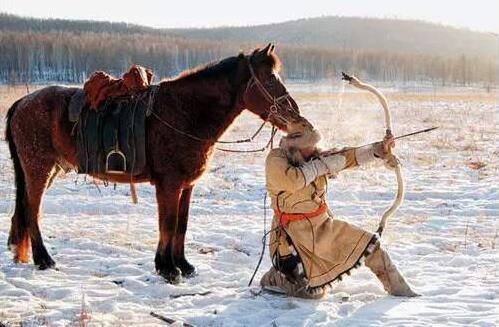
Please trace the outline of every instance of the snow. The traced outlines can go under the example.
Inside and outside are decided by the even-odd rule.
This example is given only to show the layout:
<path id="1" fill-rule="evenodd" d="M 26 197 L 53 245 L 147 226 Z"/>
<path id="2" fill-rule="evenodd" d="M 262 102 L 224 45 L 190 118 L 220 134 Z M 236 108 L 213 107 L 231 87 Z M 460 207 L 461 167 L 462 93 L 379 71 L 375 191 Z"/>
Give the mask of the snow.
<path id="1" fill-rule="evenodd" d="M 131 205 L 128 185 L 95 188 L 91 178 L 69 174 L 57 181 L 44 198 L 42 228 L 46 244 L 57 264 L 57 269 L 39 271 L 31 264 L 14 264 L 6 245 L 14 203 L 13 176 L 6 144 L 0 143 L 0 278 L 0 322 L 10 326 L 25 325 L 153 326 L 166 324 L 150 315 L 150 311 L 198 326 L 494 326 L 499 325 L 498 215 L 499 209 L 497 133 L 499 108 L 493 96 L 477 91 L 452 90 L 410 93 L 389 89 L 387 94 L 392 106 L 395 134 L 439 124 L 440 130 L 399 141 L 395 150 L 404 163 L 407 192 L 403 206 L 388 223 L 383 242 L 395 263 L 421 297 L 411 299 L 388 296 L 370 271 L 362 267 L 341 283 L 336 284 L 325 299 L 317 301 L 298 299 L 258 292 L 258 280 L 271 263 L 266 255 L 253 287 L 246 287 L 260 255 L 263 229 L 264 153 L 250 154 L 216 153 L 209 172 L 200 180 L 194 190 L 186 248 L 188 259 L 197 267 L 198 275 L 175 286 L 167 284 L 154 271 L 154 256 L 158 234 L 154 188 L 145 184 L 139 186 L 139 205 Z M 382 111 L 375 99 L 348 88 L 343 95 L 337 85 L 310 88 L 306 85 L 293 85 L 291 91 L 306 116 L 324 132 L 326 145 L 348 144 L 353 145 L 376 140 L 383 136 Z M 381 214 L 394 198 L 395 182 L 393 174 L 382 167 L 369 167 L 344 173 L 330 183 L 329 201 L 335 215 L 371 230 L 375 230 Z M 230 139 L 250 135 L 260 122 L 251 114 L 244 114 L 224 137 Z M 475 171 L 466 165 L 471 159 L 486 163 L 486 167 Z M 257 143 L 246 146 L 255 149 L 267 141 L 262 135 Z"/>

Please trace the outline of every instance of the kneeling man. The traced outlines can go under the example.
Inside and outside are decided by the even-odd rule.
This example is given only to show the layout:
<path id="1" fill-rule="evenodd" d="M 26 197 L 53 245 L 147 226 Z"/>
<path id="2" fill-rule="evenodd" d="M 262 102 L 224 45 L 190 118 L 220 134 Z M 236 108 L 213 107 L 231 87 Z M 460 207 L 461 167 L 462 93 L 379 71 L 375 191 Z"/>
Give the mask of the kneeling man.
<path id="1" fill-rule="evenodd" d="M 399 296 L 417 296 L 394 265 L 385 250 L 381 248 L 376 235 L 332 216 L 326 202 L 327 183 L 328 177 L 334 176 L 342 170 L 359 166 L 378 160 L 387 161 L 389 148 L 395 144 L 393 138 L 387 138 L 373 145 L 356 149 L 349 149 L 339 154 L 330 154 L 318 150 L 317 145 L 320 140 L 320 134 L 307 122 L 293 124 L 288 129 L 288 135 L 281 140 L 279 148 L 271 150 L 266 160 L 266 186 L 274 213 L 269 247 L 273 266 L 261 279 L 262 287 L 283 292 L 291 296 L 316 299 L 324 296 L 326 292 L 325 286 L 338 279 L 362 262 L 377 276 L 389 294 Z"/>

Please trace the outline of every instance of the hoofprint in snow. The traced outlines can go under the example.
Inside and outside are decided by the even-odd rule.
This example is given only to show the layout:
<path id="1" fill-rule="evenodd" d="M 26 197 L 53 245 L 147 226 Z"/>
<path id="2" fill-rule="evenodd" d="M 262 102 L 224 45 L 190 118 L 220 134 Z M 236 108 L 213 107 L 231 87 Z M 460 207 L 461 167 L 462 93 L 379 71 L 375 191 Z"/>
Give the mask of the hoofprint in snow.
<path id="1" fill-rule="evenodd" d="M 247 284 L 260 255 L 263 227 L 264 170 L 264 153 L 248 154 L 216 153 L 209 172 L 199 181 L 194 192 L 187 241 L 187 258 L 198 268 L 198 275 L 175 286 L 167 284 L 155 274 L 153 261 L 158 234 L 154 190 L 150 185 L 139 185 L 139 205 L 131 205 L 127 184 L 114 187 L 95 186 L 91 178 L 69 174 L 57 181 L 44 197 L 42 229 L 47 246 L 57 263 L 57 270 L 37 271 L 32 264 L 13 264 L 11 255 L 6 246 L 10 219 L 14 206 L 14 183 L 6 142 L 0 144 L 0 311 L 0 322 L 7 325 L 54 326 L 79 325 L 101 326 L 162 325 L 166 324 L 150 315 L 150 311 L 199 326 L 306 326 L 327 325 L 350 326 L 494 326 L 499 323 L 498 217 L 499 213 L 497 129 L 499 110 L 494 95 L 475 89 L 384 89 L 392 107 L 395 135 L 434 125 L 440 126 L 440 130 L 398 142 L 395 151 L 404 163 L 407 188 L 405 201 L 400 210 L 389 222 L 382 241 L 396 263 L 421 297 L 410 299 L 387 296 L 374 276 L 366 268 L 360 268 L 350 277 L 333 287 L 327 298 L 319 301 L 302 300 L 263 293 L 256 296 L 258 280 L 271 263 L 266 255 L 253 287 L 248 289 Z M 325 135 L 325 146 L 357 145 L 383 137 L 383 113 L 375 98 L 347 87 L 345 94 L 327 85 L 314 86 L 295 84 L 290 89 L 304 113 Z M 393 173 L 381 167 L 372 167 L 343 173 L 339 178 L 330 182 L 329 203 L 337 216 L 371 230 L 375 229 L 382 211 L 391 203 L 396 188 Z M 236 121 L 226 139 L 250 135 L 260 122 L 255 117 L 245 114 Z M 1 87 L 0 98 L 3 113 L 19 94 L 19 90 Z M 258 147 L 267 141 L 264 136 L 246 148 Z M 268 210 L 267 229 L 271 217 Z"/>

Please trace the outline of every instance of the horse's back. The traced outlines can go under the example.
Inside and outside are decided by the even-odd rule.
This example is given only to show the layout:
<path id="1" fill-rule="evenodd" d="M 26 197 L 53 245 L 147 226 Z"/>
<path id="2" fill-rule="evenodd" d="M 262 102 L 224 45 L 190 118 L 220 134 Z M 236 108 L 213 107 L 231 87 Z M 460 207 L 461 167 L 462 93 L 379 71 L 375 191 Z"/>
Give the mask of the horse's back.
<path id="1" fill-rule="evenodd" d="M 16 105 L 15 112 L 13 112 L 12 122 L 15 123 L 16 120 L 24 120 L 25 116 L 30 117 L 30 116 L 38 119 L 42 119 L 46 116 L 54 118 L 57 117 L 59 118 L 66 114 L 67 108 L 72 96 L 78 89 L 77 87 L 54 86 L 49 86 L 32 92 L 17 100 Z"/>
<path id="2" fill-rule="evenodd" d="M 45 87 L 30 93 L 21 98 L 19 104 L 21 106 L 45 105 L 52 106 L 56 105 L 58 106 L 69 101 L 71 97 L 79 88 L 75 87 L 70 87 L 54 85 Z"/>
<path id="3" fill-rule="evenodd" d="M 20 147 L 36 144 L 38 149 L 48 151 L 48 149 L 60 148 L 62 142 L 65 148 L 71 145 L 72 141 L 70 137 L 71 125 L 68 119 L 67 108 L 72 96 L 79 89 L 75 87 L 55 86 L 48 86 L 33 92 L 19 99 L 8 122 L 12 131 L 14 142 Z"/>

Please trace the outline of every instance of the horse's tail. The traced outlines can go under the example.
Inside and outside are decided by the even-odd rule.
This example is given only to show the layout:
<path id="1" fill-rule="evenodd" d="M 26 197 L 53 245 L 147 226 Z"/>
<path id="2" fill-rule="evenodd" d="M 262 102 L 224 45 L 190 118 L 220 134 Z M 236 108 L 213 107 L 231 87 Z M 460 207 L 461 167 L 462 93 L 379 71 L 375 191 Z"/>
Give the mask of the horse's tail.
<path id="1" fill-rule="evenodd" d="M 22 229 L 27 228 L 27 224 L 25 208 L 26 194 L 26 183 L 24 174 L 12 133 L 12 118 L 17 107 L 21 99 L 19 99 L 8 110 L 6 117 L 6 130 L 5 134 L 12 160 L 15 175 L 16 193 L 15 216 L 17 220 L 17 224 L 13 224 L 13 228 Z M 12 245 L 13 240 L 11 239 L 12 233 L 9 237 L 8 244 Z"/>

